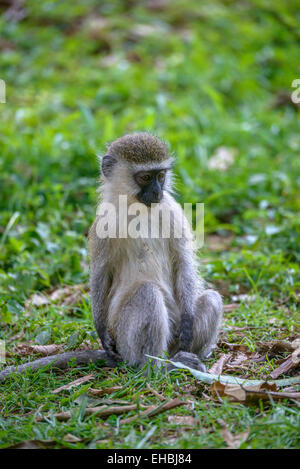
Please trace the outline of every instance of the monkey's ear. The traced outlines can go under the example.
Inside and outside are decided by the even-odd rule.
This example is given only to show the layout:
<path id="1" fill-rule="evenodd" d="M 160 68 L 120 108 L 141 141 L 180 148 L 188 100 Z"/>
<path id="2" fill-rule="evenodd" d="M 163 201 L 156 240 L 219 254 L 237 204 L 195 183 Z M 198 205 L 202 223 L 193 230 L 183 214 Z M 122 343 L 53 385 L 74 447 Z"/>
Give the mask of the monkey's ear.
<path id="1" fill-rule="evenodd" d="M 102 157 L 101 168 L 103 175 L 108 178 L 111 176 L 114 165 L 118 162 L 117 161 L 113 156 L 107 154 Z"/>

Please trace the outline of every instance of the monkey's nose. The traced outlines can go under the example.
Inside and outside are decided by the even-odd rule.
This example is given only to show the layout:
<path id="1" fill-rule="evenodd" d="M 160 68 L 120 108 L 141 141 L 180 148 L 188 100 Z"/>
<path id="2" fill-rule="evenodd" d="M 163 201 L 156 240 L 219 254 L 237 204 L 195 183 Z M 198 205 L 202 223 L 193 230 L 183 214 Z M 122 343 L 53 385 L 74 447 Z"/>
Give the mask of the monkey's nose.
<path id="1" fill-rule="evenodd" d="M 153 202 L 157 202 L 156 203 L 161 201 L 162 197 L 162 193 L 159 191 L 153 191 Z"/>

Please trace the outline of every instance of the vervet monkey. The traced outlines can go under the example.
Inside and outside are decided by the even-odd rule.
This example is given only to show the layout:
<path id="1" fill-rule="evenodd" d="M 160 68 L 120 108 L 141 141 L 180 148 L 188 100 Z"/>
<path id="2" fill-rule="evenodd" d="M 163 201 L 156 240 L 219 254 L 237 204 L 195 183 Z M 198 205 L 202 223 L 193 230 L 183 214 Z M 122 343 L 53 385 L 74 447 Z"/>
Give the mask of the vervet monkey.
<path id="1" fill-rule="evenodd" d="M 222 315 L 222 300 L 220 294 L 210 289 L 205 289 L 204 282 L 197 274 L 197 258 L 191 244 L 191 230 L 180 206 L 172 196 L 172 173 L 171 169 L 173 161 L 165 144 L 154 135 L 147 133 L 133 133 L 120 138 L 109 145 L 101 163 L 102 171 L 100 191 L 101 199 L 96 219 L 90 230 L 89 236 L 90 264 L 90 281 L 92 308 L 95 327 L 107 354 L 117 360 L 127 361 L 129 365 L 143 366 L 147 359 L 146 354 L 154 356 L 163 356 L 166 351 L 170 358 L 200 369 L 206 369 L 201 361 L 209 355 L 215 346 Z M 120 220 L 124 218 L 119 207 L 119 196 L 127 196 L 127 209 L 132 203 L 143 209 L 144 217 L 150 218 L 151 203 L 156 207 L 168 207 L 172 215 L 172 232 L 169 238 L 145 236 L 141 237 L 106 237 L 99 236 L 103 222 L 104 204 L 112 204 L 117 215 L 116 231 L 120 230 Z M 182 237 L 174 237 L 174 228 L 177 223 L 182 229 Z"/>

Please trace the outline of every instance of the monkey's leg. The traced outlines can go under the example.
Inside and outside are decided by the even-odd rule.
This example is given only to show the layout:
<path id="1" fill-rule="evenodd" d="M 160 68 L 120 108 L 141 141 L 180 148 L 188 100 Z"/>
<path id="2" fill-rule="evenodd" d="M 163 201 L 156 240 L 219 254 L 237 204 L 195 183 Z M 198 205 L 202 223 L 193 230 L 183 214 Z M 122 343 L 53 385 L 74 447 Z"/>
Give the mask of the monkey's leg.
<path id="1" fill-rule="evenodd" d="M 222 298 L 218 292 L 209 289 L 205 291 L 198 297 L 195 308 L 194 317 L 194 328 L 192 348 L 191 351 L 202 359 L 204 359 L 208 357 L 214 349 L 217 341 L 218 333 L 222 318 L 223 308 Z"/>
<path id="2" fill-rule="evenodd" d="M 192 368 L 202 371 L 206 371 L 206 367 L 200 360 L 207 358 L 215 347 L 218 335 L 218 331 L 221 321 L 223 308 L 221 296 L 216 291 L 210 290 L 206 290 L 197 299 L 194 312 L 193 323 L 193 339 L 190 351 L 180 350 L 178 332 L 170 345 L 170 354 L 171 360 L 180 362 Z M 174 369 L 173 365 L 169 364 L 167 368 L 169 370 Z"/>
<path id="3" fill-rule="evenodd" d="M 142 366 L 147 360 L 146 354 L 157 356 L 162 355 L 163 351 L 167 351 L 167 347 L 169 336 L 168 314 L 165 306 L 163 296 L 158 287 L 151 283 L 145 283 L 140 286 L 120 312 L 116 330 L 116 347 L 123 360 L 128 361 L 130 365 L 137 365 Z"/>

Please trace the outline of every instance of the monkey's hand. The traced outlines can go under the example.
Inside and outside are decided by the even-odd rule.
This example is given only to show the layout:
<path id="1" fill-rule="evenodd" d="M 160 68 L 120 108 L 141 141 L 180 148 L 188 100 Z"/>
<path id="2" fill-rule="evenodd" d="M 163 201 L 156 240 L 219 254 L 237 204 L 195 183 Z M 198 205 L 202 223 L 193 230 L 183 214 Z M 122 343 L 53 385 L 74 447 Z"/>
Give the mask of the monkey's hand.
<path id="1" fill-rule="evenodd" d="M 206 372 L 206 367 L 200 360 L 197 355 L 194 354 L 190 352 L 187 352 L 179 351 L 172 357 L 170 359 L 175 362 L 180 362 L 189 367 L 195 369 L 199 371 Z M 168 364 L 167 367 L 167 371 L 169 371 L 176 368 L 173 364 Z"/>
<path id="2" fill-rule="evenodd" d="M 111 335 L 107 330 L 102 334 L 101 341 L 103 348 L 107 353 L 110 357 L 117 361 L 117 362 L 122 361 L 122 358 L 117 351 L 115 342 L 111 336 Z"/>
<path id="3" fill-rule="evenodd" d="M 192 314 L 185 313 L 182 315 L 179 333 L 179 350 L 181 351 L 190 352 L 192 346 L 193 338 L 193 325 L 194 319 Z"/>

